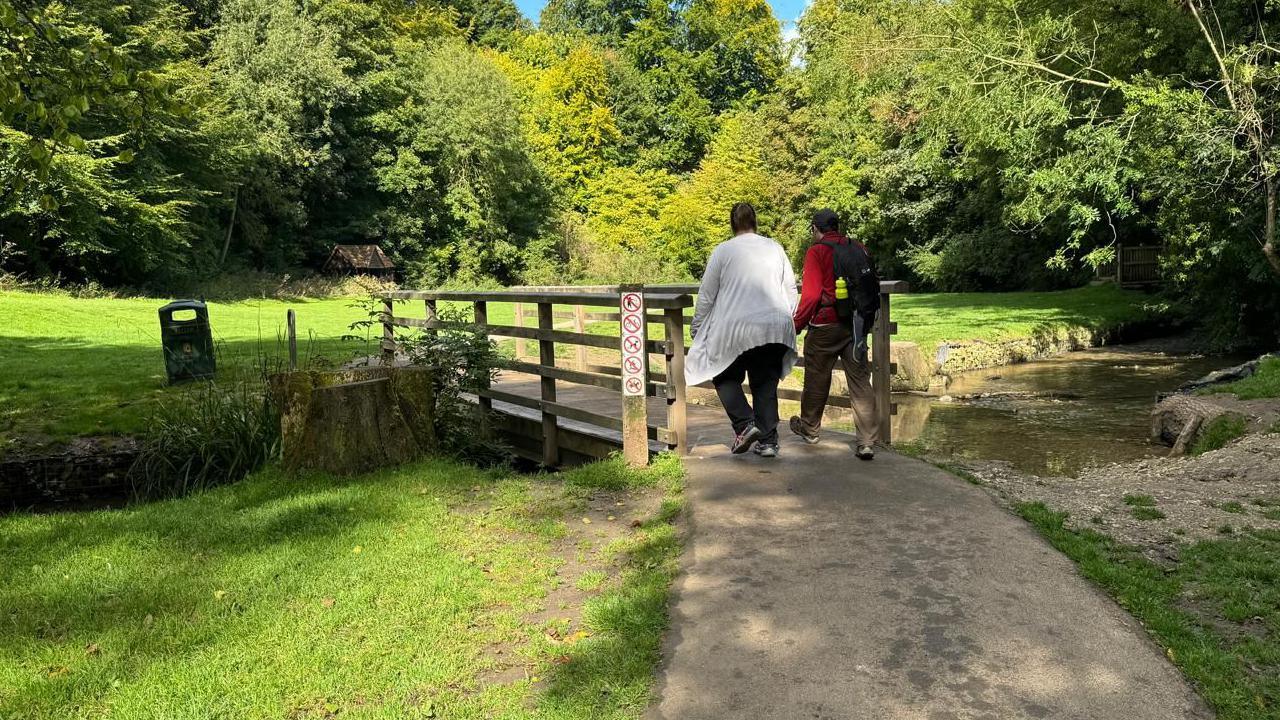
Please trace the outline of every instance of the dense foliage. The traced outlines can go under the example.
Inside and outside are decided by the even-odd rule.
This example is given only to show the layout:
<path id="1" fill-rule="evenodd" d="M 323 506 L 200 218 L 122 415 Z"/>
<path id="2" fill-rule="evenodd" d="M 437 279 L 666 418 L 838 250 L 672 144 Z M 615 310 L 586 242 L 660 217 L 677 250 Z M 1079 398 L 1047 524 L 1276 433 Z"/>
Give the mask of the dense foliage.
<path id="1" fill-rule="evenodd" d="M 1078 285 L 1115 260 L 1118 244 L 1159 244 L 1170 297 L 1226 340 L 1276 340 L 1280 264 L 1274 240 L 1279 155 L 1276 140 L 1278 0 L 1126 0 L 1102 4 L 1077 0 L 814 0 L 789 43 L 765 0 L 550 0 L 536 29 L 506 0 L 88 0 L 0 0 L 0 273 L 164 288 L 233 269 L 276 271 L 318 267 L 334 242 L 379 242 L 416 285 L 696 278 L 711 247 L 726 235 L 724 216 L 733 200 L 756 202 L 765 230 L 800 252 L 809 210 L 826 204 L 840 211 L 890 274 L 938 290 L 1042 289 Z"/>

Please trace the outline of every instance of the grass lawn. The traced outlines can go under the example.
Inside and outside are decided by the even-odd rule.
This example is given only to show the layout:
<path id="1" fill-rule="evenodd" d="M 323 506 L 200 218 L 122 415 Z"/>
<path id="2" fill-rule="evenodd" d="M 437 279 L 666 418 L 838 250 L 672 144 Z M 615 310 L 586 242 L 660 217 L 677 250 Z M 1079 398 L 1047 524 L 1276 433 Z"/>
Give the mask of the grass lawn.
<path id="1" fill-rule="evenodd" d="M 0 716 L 7 719 L 142 718 L 636 718 L 647 708 L 679 546 L 672 520 L 680 511 L 681 468 L 672 456 L 639 473 L 611 460 L 564 474 L 553 480 L 478 470 L 439 459 L 349 480 L 317 475 L 292 480 L 271 469 L 209 493 L 122 510 L 0 517 Z"/>
<path id="2" fill-rule="evenodd" d="M 1219 720 L 1265 720 L 1280 717 L 1280 532 L 1245 529 L 1227 538 L 1184 545 L 1171 567 L 1156 566 L 1137 550 L 1120 545 L 1105 535 L 1091 531 L 1078 532 L 1064 526 L 1065 514 L 1053 512 L 1038 502 L 1021 505 L 1018 511 L 1056 547 L 1074 560 L 1084 575 L 1104 589 L 1141 622 L 1216 711 Z M 1149 509 L 1141 495 L 1125 498 L 1135 511 Z"/>
<path id="3" fill-rule="evenodd" d="M 150 406 L 166 390 L 157 311 L 166 299 L 78 299 L 60 295 L 0 290 L 0 456 L 19 438 L 38 443 L 94 434 L 126 434 L 141 430 Z M 1061 292 L 980 294 L 926 294 L 894 296 L 892 311 L 901 331 L 897 339 L 918 342 L 930 358 L 940 340 L 1001 340 L 1030 335 L 1039 329 L 1056 324 L 1108 328 L 1145 317 L 1145 296 L 1106 285 Z M 363 316 L 346 298 L 295 302 L 266 300 L 210 304 L 210 317 L 219 350 L 220 373 L 225 377 L 256 371 L 263 357 L 277 366 L 286 353 L 282 341 L 287 308 L 297 311 L 300 356 L 323 366 L 373 351 L 377 345 L 341 341 L 351 322 Z M 493 304 L 489 309 L 491 323 L 513 324 L 514 312 L 511 305 Z M 399 305 L 397 312 L 418 318 L 426 314 L 419 302 Z M 595 323 L 591 332 L 616 332 L 616 323 Z M 531 309 L 525 323 L 534 325 L 536 314 Z M 563 356 L 573 353 L 568 347 L 559 349 Z M 653 327 L 654 337 L 661 337 L 660 327 Z"/>
<path id="4" fill-rule="evenodd" d="M 140 430 L 153 401 L 167 390 L 157 310 L 169 300 L 149 298 L 72 298 L 60 295 L 0 290 L 0 456 L 14 439 L 57 440 L 83 435 L 132 433 Z M 278 367 L 288 355 L 284 342 L 287 309 L 296 310 L 300 360 L 324 366 L 346 361 L 355 355 L 376 352 L 377 328 L 373 344 L 340 340 L 353 321 L 362 319 L 362 311 L 351 306 L 354 300 L 337 298 L 309 301 L 258 300 L 210 304 L 210 320 L 218 349 L 219 375 L 226 379 L 257 372 L 263 361 Z M 493 322 L 511 322 L 512 309 L 499 306 L 490 310 Z M 424 316 L 421 306 L 410 314 Z"/>
<path id="5" fill-rule="evenodd" d="M 933 357 L 937 347 L 943 341 L 979 340 L 993 342 L 1033 336 L 1036 332 L 1057 326 L 1077 326 L 1100 330 L 1113 328 L 1151 317 L 1153 313 L 1147 306 L 1153 298 L 1140 292 L 1123 290 L 1113 285 L 1099 285 L 1064 291 L 1048 292 L 913 294 L 891 296 L 891 316 L 900 329 L 895 339 L 918 343 L 929 359 Z"/>

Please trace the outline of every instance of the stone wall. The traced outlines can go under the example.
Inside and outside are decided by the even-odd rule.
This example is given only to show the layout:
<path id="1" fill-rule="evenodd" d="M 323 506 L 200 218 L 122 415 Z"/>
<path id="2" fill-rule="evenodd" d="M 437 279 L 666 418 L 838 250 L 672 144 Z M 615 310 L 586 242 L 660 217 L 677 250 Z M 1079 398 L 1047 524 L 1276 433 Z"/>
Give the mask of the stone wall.
<path id="1" fill-rule="evenodd" d="M 107 438 L 80 439 L 57 451 L 31 455 L 10 456 L 0 460 L 0 512 L 31 509 L 52 509 L 126 500 L 130 491 L 128 473 L 137 456 L 137 444 L 129 439 Z"/>

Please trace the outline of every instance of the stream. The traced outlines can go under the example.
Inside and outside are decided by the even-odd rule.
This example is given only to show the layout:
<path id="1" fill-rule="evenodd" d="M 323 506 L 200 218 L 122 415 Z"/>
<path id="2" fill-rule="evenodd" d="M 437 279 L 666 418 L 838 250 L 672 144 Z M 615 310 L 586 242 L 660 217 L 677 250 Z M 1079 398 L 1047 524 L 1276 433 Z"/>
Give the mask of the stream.
<path id="1" fill-rule="evenodd" d="M 1167 454 L 1167 447 L 1149 442 L 1149 414 L 1158 393 L 1172 391 L 1183 383 L 1242 360 L 1230 357 L 1196 355 L 1178 341 L 1161 340 L 1068 353 L 1032 362 L 968 372 L 954 376 L 945 397 L 894 395 L 899 411 L 893 421 L 894 443 L 912 443 L 932 457 L 1007 461 L 1019 469 L 1037 475 L 1074 476 L 1085 467 Z"/>

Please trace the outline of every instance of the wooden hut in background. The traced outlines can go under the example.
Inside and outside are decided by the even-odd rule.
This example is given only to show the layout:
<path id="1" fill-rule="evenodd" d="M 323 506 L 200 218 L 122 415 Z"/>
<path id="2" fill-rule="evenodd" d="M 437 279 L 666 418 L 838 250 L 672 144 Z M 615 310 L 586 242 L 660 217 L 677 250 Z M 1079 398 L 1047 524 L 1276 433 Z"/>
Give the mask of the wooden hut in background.
<path id="1" fill-rule="evenodd" d="M 335 245 L 322 270 L 325 274 L 340 275 L 368 275 L 381 278 L 393 279 L 395 274 L 395 266 L 378 245 L 367 244 L 363 245 Z"/>

